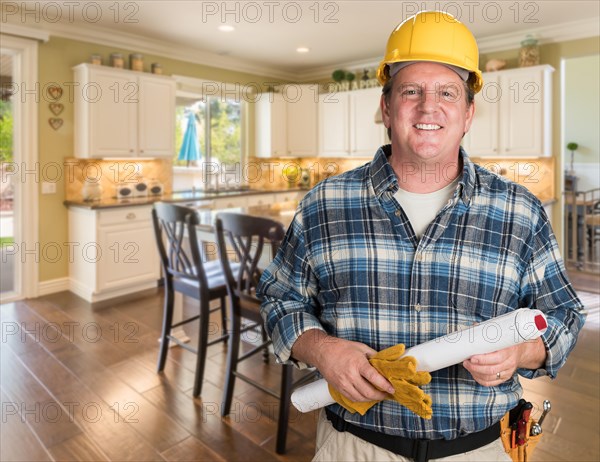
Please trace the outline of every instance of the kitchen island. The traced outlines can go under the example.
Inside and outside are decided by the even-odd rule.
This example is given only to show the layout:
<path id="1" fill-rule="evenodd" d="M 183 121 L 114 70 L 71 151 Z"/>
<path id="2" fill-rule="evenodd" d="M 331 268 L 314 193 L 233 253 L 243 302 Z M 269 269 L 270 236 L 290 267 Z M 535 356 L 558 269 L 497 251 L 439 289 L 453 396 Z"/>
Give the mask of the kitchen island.
<path id="1" fill-rule="evenodd" d="M 291 220 L 297 204 L 307 191 L 299 189 L 273 190 L 249 190 L 238 191 L 193 191 L 168 194 L 162 196 L 124 199 L 108 199 L 94 202 L 78 201 L 64 201 L 68 208 L 69 226 L 69 240 L 74 250 L 69 261 L 69 289 L 92 304 L 109 303 L 117 297 L 132 296 L 140 292 L 157 287 L 157 282 L 160 278 L 160 264 L 151 217 L 153 203 L 159 201 L 176 203 L 197 209 L 203 222 L 199 230 L 200 239 L 214 242 L 212 227 L 216 213 L 225 210 L 271 217 L 287 226 Z"/>

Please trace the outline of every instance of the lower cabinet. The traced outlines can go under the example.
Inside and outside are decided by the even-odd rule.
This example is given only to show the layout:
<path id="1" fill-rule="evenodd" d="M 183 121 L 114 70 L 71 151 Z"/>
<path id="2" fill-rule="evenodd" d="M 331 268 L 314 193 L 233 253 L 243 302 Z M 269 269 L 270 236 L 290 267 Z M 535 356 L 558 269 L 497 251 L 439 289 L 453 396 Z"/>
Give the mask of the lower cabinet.
<path id="1" fill-rule="evenodd" d="M 97 302 L 155 287 L 160 276 L 160 263 L 155 241 L 151 217 L 152 205 L 147 206 L 125 207 L 116 209 L 94 210 L 85 208 L 73 207 L 69 209 L 69 238 L 74 248 L 69 265 L 71 291 L 90 302 Z"/>

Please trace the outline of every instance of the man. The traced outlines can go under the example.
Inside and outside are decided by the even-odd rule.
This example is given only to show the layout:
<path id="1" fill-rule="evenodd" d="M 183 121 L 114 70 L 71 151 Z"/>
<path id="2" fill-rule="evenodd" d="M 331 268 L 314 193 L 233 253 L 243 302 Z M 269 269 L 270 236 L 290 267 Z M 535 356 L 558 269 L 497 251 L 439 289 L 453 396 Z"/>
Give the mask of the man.
<path id="1" fill-rule="evenodd" d="M 338 402 L 380 401 L 362 415 L 335 404 L 319 417 L 316 460 L 510 460 L 499 439 L 498 420 L 517 404 L 522 392 L 517 375 L 530 378 L 546 375 L 554 377 L 573 347 L 583 322 L 580 303 L 567 280 L 554 235 L 540 202 L 528 191 L 473 164 L 459 144 L 469 129 L 474 115 L 473 96 L 482 86 L 476 41 L 468 29 L 449 15 L 439 12 L 422 12 L 404 21 L 392 34 L 377 76 L 384 85 L 380 108 L 392 143 L 379 149 L 371 163 L 318 184 L 302 201 L 279 252 L 263 276 L 258 291 L 263 298 L 262 312 L 279 361 L 315 366 L 330 385 L 342 395 Z M 422 418 L 389 397 L 398 391 L 369 361 L 377 352 L 398 344 L 412 346 L 522 307 L 541 309 L 548 318 L 549 328 L 540 339 L 489 354 L 473 356 L 462 364 L 431 373 L 431 382 L 421 388 L 432 397 L 432 419 Z"/>

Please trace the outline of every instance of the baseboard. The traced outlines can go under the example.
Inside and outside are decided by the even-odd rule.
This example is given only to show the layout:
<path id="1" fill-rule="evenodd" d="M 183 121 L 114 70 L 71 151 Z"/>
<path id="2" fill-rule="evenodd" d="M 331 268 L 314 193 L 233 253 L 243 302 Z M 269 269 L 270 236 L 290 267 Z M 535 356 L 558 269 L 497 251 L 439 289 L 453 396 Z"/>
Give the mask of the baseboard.
<path id="1" fill-rule="evenodd" d="M 68 277 L 64 277 L 46 281 L 42 281 L 38 283 L 38 296 L 42 296 L 64 291 L 70 290 L 70 281 Z"/>
<path id="2" fill-rule="evenodd" d="M 154 280 L 136 284 L 135 286 L 129 286 L 109 291 L 105 291 L 100 293 L 95 292 L 87 286 L 74 279 L 70 279 L 70 287 L 66 290 L 69 290 L 80 297 L 96 306 L 100 303 L 114 303 L 115 299 L 126 300 L 130 297 L 134 298 L 139 297 L 139 293 L 149 290 L 157 291 L 157 282 L 159 281 Z"/>

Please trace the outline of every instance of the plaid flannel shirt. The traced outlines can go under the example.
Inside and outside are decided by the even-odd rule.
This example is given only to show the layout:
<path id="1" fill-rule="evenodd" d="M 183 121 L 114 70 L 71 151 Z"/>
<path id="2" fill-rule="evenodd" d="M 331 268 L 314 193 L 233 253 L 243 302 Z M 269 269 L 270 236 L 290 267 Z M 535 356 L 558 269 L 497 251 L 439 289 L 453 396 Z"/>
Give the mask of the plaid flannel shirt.
<path id="1" fill-rule="evenodd" d="M 525 189 L 472 163 L 462 149 L 463 173 L 453 197 L 437 215 L 419 241 L 415 235 L 405 214 L 393 195 L 399 187 L 397 178 L 387 159 L 391 151 L 390 145 L 380 148 L 370 163 L 322 182 L 310 191 L 300 204 L 276 258 L 263 274 L 257 293 L 264 299 L 261 309 L 278 360 L 306 366 L 290 357 L 292 346 L 300 335 L 310 329 L 321 329 L 334 336 L 364 343 L 378 351 L 399 343 L 405 344 L 407 348 L 522 307 L 537 308 L 547 315 L 549 326 L 542 338 L 548 353 L 546 364 L 539 370 L 518 370 L 523 377 L 555 376 L 574 346 L 584 318 L 579 312 L 582 306 L 568 280 L 549 221 L 539 200 Z M 337 404 L 331 405 L 332 410 L 349 422 L 368 429 L 412 438 L 449 439 L 485 429 L 496 422 L 516 404 L 523 392 L 517 375 L 496 387 L 479 386 L 461 364 L 432 373 L 432 382 L 423 388 L 433 399 L 433 419 L 425 421 L 394 401 L 387 400 L 377 404 L 363 416 L 349 413 Z"/>

